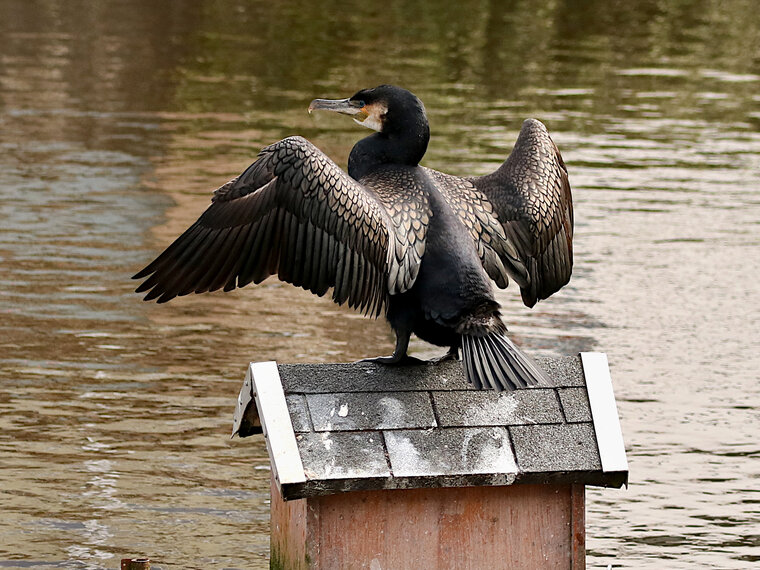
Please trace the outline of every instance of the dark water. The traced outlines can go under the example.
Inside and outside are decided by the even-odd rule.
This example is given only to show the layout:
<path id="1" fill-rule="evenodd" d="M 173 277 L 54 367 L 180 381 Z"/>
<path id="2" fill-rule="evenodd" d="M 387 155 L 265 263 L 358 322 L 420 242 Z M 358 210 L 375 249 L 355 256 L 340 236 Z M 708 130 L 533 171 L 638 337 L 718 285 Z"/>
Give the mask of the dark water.
<path id="1" fill-rule="evenodd" d="M 522 306 L 515 290 L 499 293 L 513 334 L 529 352 L 556 355 L 596 349 L 609 355 L 631 465 L 631 489 L 588 492 L 588 567 L 665 568 L 749 568 L 760 561 L 760 385 L 760 16 L 753 1 L 578 1 L 319 3 L 19 1 L 0 1 L 0 518 L 0 568 L 117 568 L 120 557 L 145 555 L 164 568 L 264 568 L 268 551 L 268 467 L 262 440 L 228 440 L 232 408 L 248 360 L 272 359 L 284 362 L 347 361 L 391 351 L 388 329 L 277 281 L 231 293 L 184 298 L 160 307 L 140 302 L 128 278 L 198 216 L 214 188 L 247 167 L 260 147 L 295 132 L 306 136 L 343 164 L 353 141 L 367 133 L 343 117 L 306 115 L 306 106 L 313 97 L 346 97 L 359 88 L 390 81 L 413 89 L 427 104 L 433 135 L 425 165 L 458 174 L 488 173 L 508 154 L 523 118 L 533 115 L 547 123 L 569 166 L 576 204 L 576 269 L 570 285 L 531 311 Z M 414 352 L 429 357 L 439 352 L 416 342 Z"/>

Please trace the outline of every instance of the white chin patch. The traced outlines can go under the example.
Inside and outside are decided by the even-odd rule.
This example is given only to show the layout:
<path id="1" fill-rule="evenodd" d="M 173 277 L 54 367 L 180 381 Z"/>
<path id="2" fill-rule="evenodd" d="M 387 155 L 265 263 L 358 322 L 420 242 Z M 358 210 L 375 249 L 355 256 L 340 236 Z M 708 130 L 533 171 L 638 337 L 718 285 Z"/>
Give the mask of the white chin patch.
<path id="1" fill-rule="evenodd" d="M 383 119 L 388 110 L 386 105 L 382 103 L 373 103 L 365 106 L 362 110 L 367 115 L 365 119 L 361 120 L 354 118 L 354 121 L 363 126 L 379 132 L 383 129 Z"/>
<path id="2" fill-rule="evenodd" d="M 354 121 L 358 124 L 379 132 L 382 130 L 382 123 L 377 117 L 373 116 L 369 116 L 362 121 L 354 118 Z"/>

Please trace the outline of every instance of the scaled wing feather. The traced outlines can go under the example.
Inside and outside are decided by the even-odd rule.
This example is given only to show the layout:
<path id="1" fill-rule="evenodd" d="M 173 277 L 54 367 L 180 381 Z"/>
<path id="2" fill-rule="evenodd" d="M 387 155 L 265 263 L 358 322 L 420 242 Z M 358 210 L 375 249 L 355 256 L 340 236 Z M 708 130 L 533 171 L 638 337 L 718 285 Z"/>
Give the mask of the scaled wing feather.
<path id="1" fill-rule="evenodd" d="M 388 275 L 387 286 L 389 294 L 398 294 L 409 290 L 413 285 L 417 277 L 426 245 L 427 229 L 430 222 L 431 210 L 427 193 L 420 180 L 409 171 L 405 170 L 392 169 L 378 171 L 362 179 L 362 183 L 371 188 L 390 219 L 391 235 L 387 258 Z"/>
<path id="2" fill-rule="evenodd" d="M 425 169 L 453 212 L 460 218 L 474 240 L 479 256 L 488 275 L 502 288 L 507 288 L 510 276 L 521 284 L 526 282 L 526 271 L 512 242 L 508 239 L 492 205 L 484 194 L 468 179 L 446 174 L 430 169 Z"/>
<path id="3" fill-rule="evenodd" d="M 514 247 L 525 272 L 522 280 L 516 279 L 520 285 L 523 301 L 529 307 L 553 294 L 568 282 L 572 271 L 573 205 L 567 171 L 559 151 L 542 123 L 534 119 L 529 119 L 524 122 L 512 153 L 497 171 L 489 175 L 468 180 L 490 201 L 508 240 Z"/>
<path id="4" fill-rule="evenodd" d="M 332 286 L 334 301 L 378 315 L 386 299 L 390 237 L 393 232 L 388 215 L 372 191 L 352 179 L 316 147 L 301 137 L 290 137 L 263 149 L 256 161 L 238 177 L 228 182 L 216 191 L 209 207 L 192 226 L 134 278 L 146 279 L 136 290 L 147 293 L 146 300 L 165 302 L 179 295 L 240 287 L 252 282 L 259 283 L 271 274 L 322 296 Z"/>

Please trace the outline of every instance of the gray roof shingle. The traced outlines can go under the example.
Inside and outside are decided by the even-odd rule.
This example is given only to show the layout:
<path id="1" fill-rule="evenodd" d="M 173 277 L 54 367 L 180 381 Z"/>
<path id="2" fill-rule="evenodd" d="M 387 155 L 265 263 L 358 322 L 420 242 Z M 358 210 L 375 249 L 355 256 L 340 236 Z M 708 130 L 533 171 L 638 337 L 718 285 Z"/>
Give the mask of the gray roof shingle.
<path id="1" fill-rule="evenodd" d="M 519 483 L 566 482 L 618 487 L 627 482 L 628 471 L 623 449 L 613 450 L 615 471 L 603 470 L 602 454 L 609 453 L 597 446 L 597 430 L 619 429 L 616 406 L 609 398 L 596 398 L 597 413 L 605 422 L 617 425 L 595 425 L 581 357 L 537 359 L 551 379 L 551 385 L 505 393 L 475 390 L 465 381 L 460 364 L 455 362 L 407 367 L 388 367 L 370 363 L 305 365 L 252 364 L 241 394 L 235 424 L 239 428 L 244 411 L 249 422 L 256 411 L 261 418 L 273 466 L 283 497 L 288 499 L 353 490 L 446 486 L 499 485 Z M 249 402 L 255 395 L 258 409 Z"/>

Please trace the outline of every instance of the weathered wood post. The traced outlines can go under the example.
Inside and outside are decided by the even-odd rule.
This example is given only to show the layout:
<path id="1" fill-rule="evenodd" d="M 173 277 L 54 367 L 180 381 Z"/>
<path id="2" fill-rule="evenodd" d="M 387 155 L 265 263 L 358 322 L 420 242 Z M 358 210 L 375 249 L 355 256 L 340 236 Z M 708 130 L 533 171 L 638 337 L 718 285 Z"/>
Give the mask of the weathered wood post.
<path id="1" fill-rule="evenodd" d="M 147 558 L 130 558 L 125 559 L 121 559 L 121 564 L 120 566 L 121 570 L 150 570 L 150 560 Z"/>
<path id="2" fill-rule="evenodd" d="M 271 509 L 271 568 L 298 569 L 513 568 L 550 568 L 577 569 L 585 567 L 584 485 L 619 487 L 627 483 L 628 469 L 606 356 L 598 353 L 582 353 L 579 357 L 539 360 L 552 379 L 552 385 L 500 394 L 472 389 L 464 380 L 459 363 L 397 368 L 365 364 L 327 365 L 277 365 L 273 362 L 251 363 L 239 400 L 233 432 L 249 433 L 263 427 L 272 466 Z"/>

